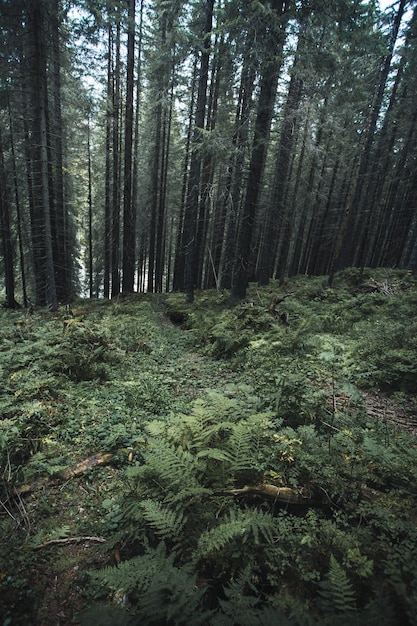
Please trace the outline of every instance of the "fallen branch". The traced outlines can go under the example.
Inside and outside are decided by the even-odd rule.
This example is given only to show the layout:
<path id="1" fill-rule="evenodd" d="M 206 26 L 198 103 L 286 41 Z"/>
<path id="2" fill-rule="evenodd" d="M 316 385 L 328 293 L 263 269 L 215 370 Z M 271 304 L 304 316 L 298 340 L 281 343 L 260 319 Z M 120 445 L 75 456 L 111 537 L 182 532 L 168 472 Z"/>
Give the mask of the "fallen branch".
<path id="1" fill-rule="evenodd" d="M 90 457 L 79 463 L 74 467 L 63 471 L 59 473 L 59 477 L 64 480 L 67 480 L 83 473 L 89 469 L 96 466 L 107 464 L 112 460 L 114 454 L 106 453 L 99 453 L 91 457 Z"/>
<path id="2" fill-rule="evenodd" d="M 73 467 L 59 472 L 51 478 L 45 478 L 35 482 L 36 483 L 21 485 L 15 488 L 16 494 L 20 495 L 30 493 L 47 485 L 54 485 L 61 481 L 65 481 L 80 475 L 89 469 L 96 466 L 108 464 L 113 459 L 113 454 L 107 453 L 99 453 L 84 460 Z"/>
<path id="3" fill-rule="evenodd" d="M 239 497 L 254 496 L 278 503 L 289 505 L 320 505 L 326 502 L 330 505 L 335 506 L 339 506 L 330 497 L 326 490 L 322 487 L 301 487 L 293 488 L 278 486 L 266 483 L 261 483 L 257 485 L 247 486 L 239 489 L 235 489 L 216 491 L 213 495 L 219 495 Z M 357 491 L 362 497 L 372 501 L 375 501 L 383 495 L 380 491 L 369 487 L 365 484 L 351 484 L 351 491 Z"/>
<path id="4" fill-rule="evenodd" d="M 83 541 L 89 541 L 103 543 L 107 540 L 101 537 L 83 536 L 78 537 L 71 537 L 59 539 L 50 540 L 43 543 L 34 547 L 33 549 L 36 550 L 42 549 L 51 545 L 60 544 L 77 543 Z"/>
<path id="5" fill-rule="evenodd" d="M 216 492 L 216 495 L 231 495 L 236 497 L 247 496 L 260 496 L 266 499 L 287 504 L 304 504 L 308 501 L 314 500 L 316 494 L 309 489 L 304 487 L 295 488 L 284 487 L 280 487 L 270 484 L 265 483 L 253 486 L 246 486 L 240 489 L 233 489 Z"/>

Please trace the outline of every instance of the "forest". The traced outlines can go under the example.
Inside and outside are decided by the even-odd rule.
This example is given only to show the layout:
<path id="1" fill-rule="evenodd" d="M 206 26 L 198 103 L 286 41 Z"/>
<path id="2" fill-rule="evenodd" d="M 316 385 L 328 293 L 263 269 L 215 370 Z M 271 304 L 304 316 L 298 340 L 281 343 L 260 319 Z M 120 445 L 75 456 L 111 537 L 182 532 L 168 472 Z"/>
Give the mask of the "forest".
<path id="1" fill-rule="evenodd" d="M 417 317 L 417 3 L 413 0 L 80 0 L 0 0 L 0 626 L 389 626 L 417 626 Z"/>
<path id="2" fill-rule="evenodd" d="M 269 280 L 298 275 L 328 275 L 330 284 L 336 271 L 349 267 L 393 267 L 417 270 L 416 171 L 416 2 L 401 0 L 381 9 L 377 1 L 335 0 L 324 4 L 318 0 L 255 0 L 251 1 L 107 0 L 1 0 L 0 89 L 1 219 L 5 304 L 56 308 L 78 295 L 112 298 L 122 293 L 183 291 L 191 302 L 196 288 L 229 289 L 235 298 L 244 298 L 249 281 L 267 285 Z"/>

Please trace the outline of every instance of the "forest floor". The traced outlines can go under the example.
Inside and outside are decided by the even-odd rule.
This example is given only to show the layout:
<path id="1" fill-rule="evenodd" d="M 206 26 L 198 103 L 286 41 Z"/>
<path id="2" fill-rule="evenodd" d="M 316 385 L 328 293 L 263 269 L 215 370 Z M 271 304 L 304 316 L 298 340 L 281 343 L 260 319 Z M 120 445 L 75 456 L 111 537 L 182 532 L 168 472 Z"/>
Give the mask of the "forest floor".
<path id="1" fill-rule="evenodd" d="M 25 473 L 25 477 L 33 480 L 19 487 L 17 496 L 10 495 L 10 502 L 4 504 L 6 510 L 13 501 L 18 514 L 11 509 L 8 513 L 17 519 L 26 538 L 22 545 L 10 547 L 8 558 L 0 567 L 0 581 L 10 580 L 10 588 L 0 587 L 0 625 L 68 626 L 77 622 L 75 617 L 86 604 L 84 584 L 88 570 L 118 563 L 124 554 L 105 541 L 108 531 L 100 517 L 112 496 L 120 488 L 119 474 L 133 458 L 136 442 L 131 446 L 116 448 L 117 444 L 131 443 L 130 420 L 137 420 L 148 412 L 168 411 L 175 407 L 185 408 L 194 399 L 204 394 L 205 390 L 223 386 L 237 379 L 237 375 L 225 361 L 216 360 L 195 350 L 185 331 L 170 322 L 159 306 L 148 299 L 139 298 L 137 306 L 130 301 L 107 307 L 90 304 L 75 310 L 75 316 L 70 318 L 66 312 L 55 315 L 37 315 L 14 328 L 19 336 L 14 358 L 19 364 L 19 352 L 41 328 L 47 329 L 52 338 L 58 333 L 76 340 L 78 335 L 83 336 L 86 328 L 97 331 L 97 321 L 106 318 L 107 334 L 129 332 L 135 345 L 124 346 L 128 351 L 121 356 L 129 362 L 120 363 L 117 355 L 111 366 L 110 380 L 98 383 L 96 379 L 65 381 L 57 396 L 42 388 L 41 378 L 35 402 L 40 402 L 43 414 L 56 423 L 49 428 L 47 433 L 33 434 L 32 466 L 38 461 L 38 467 Z M 66 473 L 86 459 L 106 454 L 109 449 L 114 451 L 106 463 L 99 462 L 71 478 Z M 77 321 L 63 331 L 63 325 L 68 319 Z M 15 395 L 25 394 L 25 382 L 20 381 L 21 388 Z M 13 314 L 12 323 L 23 319 L 21 314 Z M 137 389 L 141 380 L 144 385 L 144 393 Z M 139 417 L 134 416 L 137 402 Z M 124 316 L 130 321 L 120 324 Z M 25 564 L 23 572 L 19 563 Z"/>
<path id="2" fill-rule="evenodd" d="M 213 308 L 213 316 L 205 329 L 199 328 L 193 308 L 181 304 L 179 295 L 173 296 L 168 304 L 165 296 L 135 296 L 109 303 L 86 301 L 56 314 L 39 312 L 30 317 L 18 312 L 3 312 L 3 344 L 1 362 L 3 393 L 1 397 L 2 493 L 0 519 L 0 626 L 69 626 L 77 623 L 77 615 L 94 599 L 89 588 L 89 571 L 124 562 L 124 544 L 117 541 L 118 514 L 116 500 L 126 478 L 125 469 L 138 462 L 145 440 L 141 424 L 157 416 L 186 412 L 194 401 L 214 389 L 224 391 L 236 384 L 252 385 L 259 395 L 269 393 L 260 371 L 241 364 L 241 339 L 268 322 L 268 293 L 261 296 L 255 290 L 252 304 L 244 305 L 236 319 L 250 319 L 251 327 L 236 328 L 235 345 L 221 327 L 210 339 L 211 350 L 206 349 L 207 334 L 219 324 L 220 309 Z M 407 392 L 386 392 L 373 388 L 361 389 L 360 394 L 368 416 L 417 434 L 416 396 Z M 308 390 L 300 414 L 316 402 L 317 391 Z M 342 368 L 341 361 L 322 351 L 320 364 L 331 359 L 334 367 Z M 302 311 L 296 308 L 291 312 L 296 325 L 301 326 Z M 207 311 L 203 296 L 199 311 L 202 321 Z M 333 391 L 333 401 L 343 402 L 343 394 L 337 399 Z M 265 373 L 270 369 L 270 361 L 265 361 Z M 304 382 L 294 378 L 301 388 Z"/>

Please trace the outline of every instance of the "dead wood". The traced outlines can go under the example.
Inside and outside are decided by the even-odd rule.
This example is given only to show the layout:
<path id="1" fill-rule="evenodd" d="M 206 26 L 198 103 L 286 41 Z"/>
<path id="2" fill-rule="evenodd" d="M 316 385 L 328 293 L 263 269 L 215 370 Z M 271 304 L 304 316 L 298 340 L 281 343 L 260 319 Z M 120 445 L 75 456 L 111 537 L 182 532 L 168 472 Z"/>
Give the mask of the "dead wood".
<path id="1" fill-rule="evenodd" d="M 99 453 L 82 461 L 73 467 L 59 472 L 55 476 L 42 479 L 31 484 L 27 484 L 21 485 L 15 488 L 15 492 L 20 495 L 30 493 L 46 486 L 52 486 L 71 479 L 82 474 L 92 467 L 108 464 L 113 459 L 113 454 L 109 453 Z"/>
<path id="2" fill-rule="evenodd" d="M 257 485 L 248 486 L 238 489 L 223 490 L 215 492 L 215 495 L 228 495 L 238 497 L 254 496 L 278 503 L 289 505 L 321 505 L 326 502 L 329 505 L 337 506 L 324 488 L 316 486 L 301 487 L 293 488 L 278 486 L 266 483 L 261 483 Z M 374 501 L 381 497 L 383 493 L 366 485 L 357 483 L 351 486 L 351 491 L 357 491 L 364 498 Z"/>
<path id="3" fill-rule="evenodd" d="M 272 485 L 273 484 L 262 483 L 254 486 L 246 486 L 240 489 L 224 490 L 225 491 L 216 492 L 216 495 L 231 495 L 236 497 L 247 496 L 259 496 L 271 501 L 287 504 L 305 504 L 309 501 L 311 502 L 317 500 L 317 493 L 310 489 L 305 487 L 292 488 Z"/>
<path id="4" fill-rule="evenodd" d="M 101 537 L 85 536 L 80 536 L 76 537 L 71 537 L 59 539 L 50 540 L 38 545 L 33 548 L 35 550 L 39 550 L 52 545 L 61 544 L 78 543 L 82 541 L 89 541 L 94 542 L 103 543 L 107 540 Z"/>

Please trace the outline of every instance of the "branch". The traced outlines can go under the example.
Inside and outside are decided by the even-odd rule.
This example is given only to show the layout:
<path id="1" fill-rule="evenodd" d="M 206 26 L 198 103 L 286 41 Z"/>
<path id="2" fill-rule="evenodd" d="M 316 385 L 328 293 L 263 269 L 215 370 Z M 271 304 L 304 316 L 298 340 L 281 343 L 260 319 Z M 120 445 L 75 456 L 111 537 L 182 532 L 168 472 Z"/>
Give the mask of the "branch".
<path id="1" fill-rule="evenodd" d="M 34 547 L 33 549 L 36 550 L 42 549 L 51 545 L 60 544 L 76 543 L 82 541 L 91 541 L 101 543 L 103 543 L 107 540 L 101 537 L 83 536 L 73 537 L 58 539 L 50 540 L 43 543 Z"/>
<path id="2" fill-rule="evenodd" d="M 304 487 L 295 488 L 284 487 L 280 487 L 270 484 L 265 483 L 253 486 L 246 486 L 240 489 L 225 490 L 223 491 L 215 492 L 215 495 L 230 495 L 238 497 L 243 496 L 252 495 L 264 497 L 266 499 L 287 504 L 304 504 L 308 501 L 312 501 L 315 494 L 310 490 Z"/>
<path id="3" fill-rule="evenodd" d="M 69 468 L 58 473 L 50 479 L 48 478 L 44 478 L 34 483 L 21 485 L 15 488 L 15 491 L 18 495 L 30 493 L 47 485 L 53 485 L 62 480 L 66 481 L 80 475 L 89 469 L 93 467 L 110 463 L 113 457 L 113 454 L 107 453 L 99 453 L 84 460 L 76 465 L 72 468 Z"/>

